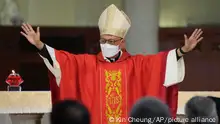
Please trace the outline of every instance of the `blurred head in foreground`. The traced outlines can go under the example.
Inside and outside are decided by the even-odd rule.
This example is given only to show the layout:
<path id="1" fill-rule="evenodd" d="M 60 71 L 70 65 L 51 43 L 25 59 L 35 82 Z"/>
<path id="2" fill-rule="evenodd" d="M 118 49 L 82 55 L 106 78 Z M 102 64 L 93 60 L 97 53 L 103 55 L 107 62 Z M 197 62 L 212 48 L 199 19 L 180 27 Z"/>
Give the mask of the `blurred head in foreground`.
<path id="1" fill-rule="evenodd" d="M 66 100 L 58 102 L 53 106 L 51 116 L 51 124 L 90 124 L 90 117 L 89 112 L 86 107 L 77 101 L 69 100 Z"/>
<path id="2" fill-rule="evenodd" d="M 144 97 L 136 102 L 134 106 L 133 106 L 130 114 L 130 118 L 129 120 L 134 121 L 130 123 L 133 124 L 150 124 L 148 123 L 155 124 L 162 124 L 166 123 L 168 124 L 168 120 L 167 122 L 165 122 L 165 118 L 171 118 L 171 114 L 167 105 L 158 99 L 153 97 Z M 154 118 L 158 119 L 158 121 L 153 121 Z M 138 122 L 136 121 L 140 120 L 143 122 Z M 151 119 L 151 122 L 148 120 Z M 164 119 L 164 120 L 162 119 L 163 117 Z M 170 121 L 169 123 L 171 123 Z M 137 119 L 139 120 L 136 120 Z"/>
<path id="3" fill-rule="evenodd" d="M 217 124 L 218 122 L 218 117 L 216 109 L 216 105 L 214 101 L 211 99 L 207 97 L 199 96 L 194 96 L 186 103 L 185 108 L 185 113 L 187 118 L 189 118 L 189 123 L 205 124 L 214 123 L 212 124 L 216 123 Z"/>

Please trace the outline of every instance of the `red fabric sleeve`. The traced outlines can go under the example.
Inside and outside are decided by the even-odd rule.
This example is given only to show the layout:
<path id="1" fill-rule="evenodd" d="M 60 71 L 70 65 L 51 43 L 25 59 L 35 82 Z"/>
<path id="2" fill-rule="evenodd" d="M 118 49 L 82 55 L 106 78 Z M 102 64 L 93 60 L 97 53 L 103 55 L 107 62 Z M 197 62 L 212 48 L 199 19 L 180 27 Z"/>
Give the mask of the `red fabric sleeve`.
<path id="1" fill-rule="evenodd" d="M 165 101 L 169 107 L 171 111 L 172 115 L 172 117 L 174 117 L 175 119 L 176 115 L 178 106 L 178 84 L 174 85 L 173 85 L 169 87 L 166 87 L 162 86 L 162 89 L 165 89 L 161 91 L 165 91 L 161 93 L 164 94 L 165 94 Z M 165 53 L 160 53 L 162 58 L 161 65 L 162 69 L 161 74 L 162 72 L 161 76 L 161 80 L 163 85 L 165 80 L 166 65 L 168 52 L 163 52 Z M 177 59 L 176 61 L 178 61 Z"/>
<path id="2" fill-rule="evenodd" d="M 174 118 L 175 117 L 176 117 L 177 108 L 178 96 L 178 85 L 174 85 L 169 87 L 166 87 L 163 85 L 165 80 L 166 66 L 168 52 L 160 52 L 160 53 L 150 56 L 146 56 L 147 61 L 146 62 L 148 74 L 151 76 L 148 79 L 147 89 L 146 94 L 151 96 L 155 96 L 159 98 L 166 103 L 169 107 Z"/>
<path id="3" fill-rule="evenodd" d="M 54 103 L 58 100 L 71 99 L 75 99 L 80 100 L 79 82 L 77 81 L 78 77 L 78 64 L 76 63 L 83 63 L 84 59 L 84 55 L 77 55 L 71 54 L 67 52 L 63 51 L 55 50 L 55 53 L 56 59 L 59 64 L 61 72 L 61 78 L 60 82 L 56 82 L 56 78 L 53 74 L 49 73 L 50 82 L 51 94 L 52 99 L 52 103 Z M 58 85 L 59 83 L 59 87 Z"/>
<path id="4" fill-rule="evenodd" d="M 59 88 L 57 84 L 56 85 L 56 80 L 53 74 L 49 71 L 48 72 L 50 86 L 51 94 L 52 105 L 53 104 L 58 100 L 59 100 Z"/>

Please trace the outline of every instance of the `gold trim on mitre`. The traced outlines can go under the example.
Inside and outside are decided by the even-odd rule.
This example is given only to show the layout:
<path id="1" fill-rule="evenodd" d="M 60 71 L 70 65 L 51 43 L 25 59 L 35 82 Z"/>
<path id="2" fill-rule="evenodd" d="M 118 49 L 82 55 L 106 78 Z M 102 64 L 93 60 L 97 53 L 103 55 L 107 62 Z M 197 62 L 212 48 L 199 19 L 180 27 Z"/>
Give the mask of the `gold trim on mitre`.
<path id="1" fill-rule="evenodd" d="M 112 4 L 103 11 L 99 19 L 98 25 L 98 27 L 99 25 L 100 35 L 107 34 L 117 36 L 122 38 L 126 38 L 125 37 L 131 25 L 130 19 L 128 17 L 124 12 L 119 10 L 114 4 Z"/>

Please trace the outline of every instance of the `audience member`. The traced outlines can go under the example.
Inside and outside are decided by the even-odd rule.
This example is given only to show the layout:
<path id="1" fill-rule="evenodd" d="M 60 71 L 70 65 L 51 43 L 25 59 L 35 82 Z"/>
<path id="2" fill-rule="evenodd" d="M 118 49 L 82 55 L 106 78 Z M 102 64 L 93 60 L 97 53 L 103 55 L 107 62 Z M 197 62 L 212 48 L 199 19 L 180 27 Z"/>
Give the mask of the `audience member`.
<path id="1" fill-rule="evenodd" d="M 193 97 L 186 103 L 185 108 L 185 113 L 187 118 L 189 119 L 189 123 L 205 124 L 212 123 L 218 123 L 218 117 L 216 109 L 216 105 L 214 101 L 211 99 L 207 97 L 200 96 L 197 96 Z"/>
<path id="2" fill-rule="evenodd" d="M 216 108 L 218 116 L 219 119 L 220 117 L 220 98 L 211 96 L 208 96 L 208 98 L 212 99 L 215 103 L 216 104 Z"/>
<path id="3" fill-rule="evenodd" d="M 130 114 L 130 119 L 128 120 L 132 120 L 131 124 L 160 124 L 164 123 L 166 124 L 171 123 L 169 119 L 169 121 L 164 118 L 168 118 L 171 119 L 171 114 L 169 109 L 167 105 L 158 99 L 153 97 L 146 97 L 137 101 L 135 105 L 133 107 Z"/>
<path id="4" fill-rule="evenodd" d="M 63 100 L 65 101 L 61 101 L 53 105 L 51 116 L 51 124 L 90 124 L 90 116 L 89 112 L 85 106 L 77 101 L 69 100 Z"/>

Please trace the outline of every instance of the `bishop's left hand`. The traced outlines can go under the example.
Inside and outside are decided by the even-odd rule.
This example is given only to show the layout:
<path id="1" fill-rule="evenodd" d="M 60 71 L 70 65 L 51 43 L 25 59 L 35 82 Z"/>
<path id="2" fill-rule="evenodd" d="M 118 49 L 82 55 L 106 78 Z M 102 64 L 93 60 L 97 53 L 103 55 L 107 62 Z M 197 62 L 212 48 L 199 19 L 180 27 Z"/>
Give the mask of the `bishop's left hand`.
<path id="1" fill-rule="evenodd" d="M 185 40 L 185 44 L 182 48 L 182 49 L 184 52 L 188 52 L 194 49 L 199 42 L 204 38 L 202 37 L 201 36 L 203 32 L 201 29 L 195 29 L 194 31 L 188 39 L 187 35 L 184 35 Z"/>

